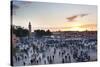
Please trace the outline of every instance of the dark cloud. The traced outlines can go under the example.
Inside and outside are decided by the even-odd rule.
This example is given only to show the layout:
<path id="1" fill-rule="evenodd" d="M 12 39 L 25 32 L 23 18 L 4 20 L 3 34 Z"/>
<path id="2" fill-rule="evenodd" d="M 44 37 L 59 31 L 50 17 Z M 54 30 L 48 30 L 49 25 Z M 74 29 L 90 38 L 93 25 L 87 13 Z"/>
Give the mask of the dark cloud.
<path id="1" fill-rule="evenodd" d="M 14 5 L 14 1 L 11 1 L 11 16 L 16 14 L 16 10 L 20 8 L 20 6 L 19 6 L 15 4 Z"/>
<path id="2" fill-rule="evenodd" d="M 81 14 L 78 16 L 83 17 L 89 15 L 87 14 Z"/>
<path id="3" fill-rule="evenodd" d="M 18 4 L 20 4 L 24 7 L 29 7 L 32 3 L 32 1 L 22 1 Z"/>
<path id="4" fill-rule="evenodd" d="M 81 14 L 77 15 L 74 15 L 70 17 L 65 18 L 69 21 L 67 22 L 71 22 L 75 20 L 76 18 L 81 17 L 81 18 L 88 15 L 89 14 Z"/>
<path id="5" fill-rule="evenodd" d="M 67 22 L 74 21 L 74 19 L 75 19 L 79 16 L 75 15 L 73 16 L 65 18 L 69 21 Z"/>
<path id="6" fill-rule="evenodd" d="M 11 16 L 14 15 L 16 15 L 17 10 L 22 8 L 25 7 L 31 6 L 29 5 L 33 2 L 29 1 L 22 1 L 16 0 L 12 0 L 11 3 Z"/>
<path id="7" fill-rule="evenodd" d="M 17 5 L 13 4 L 12 4 L 12 8 L 15 9 L 21 8 Z"/>

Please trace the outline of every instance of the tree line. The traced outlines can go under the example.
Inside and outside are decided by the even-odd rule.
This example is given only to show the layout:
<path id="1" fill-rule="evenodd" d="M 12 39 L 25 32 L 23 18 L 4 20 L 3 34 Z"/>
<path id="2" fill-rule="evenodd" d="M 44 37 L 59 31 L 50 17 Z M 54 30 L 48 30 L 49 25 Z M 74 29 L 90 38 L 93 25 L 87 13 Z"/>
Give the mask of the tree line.
<path id="1" fill-rule="evenodd" d="M 17 36 L 18 37 L 24 37 L 29 35 L 29 30 L 24 28 L 20 26 L 17 26 L 11 25 L 11 32 Z M 38 30 L 34 30 L 35 36 L 36 37 L 51 36 L 52 34 L 53 33 L 49 30 L 45 31 L 45 30 L 36 29 Z"/>
<path id="2" fill-rule="evenodd" d="M 11 28 L 11 32 L 17 36 L 18 37 L 24 37 L 29 35 L 28 29 L 25 29 L 20 26 L 16 26 L 12 25 Z"/>
<path id="3" fill-rule="evenodd" d="M 51 36 L 52 34 L 53 33 L 49 30 L 46 30 L 48 31 L 37 29 L 39 30 L 34 30 L 35 34 L 36 37 L 40 37 L 47 36 Z"/>

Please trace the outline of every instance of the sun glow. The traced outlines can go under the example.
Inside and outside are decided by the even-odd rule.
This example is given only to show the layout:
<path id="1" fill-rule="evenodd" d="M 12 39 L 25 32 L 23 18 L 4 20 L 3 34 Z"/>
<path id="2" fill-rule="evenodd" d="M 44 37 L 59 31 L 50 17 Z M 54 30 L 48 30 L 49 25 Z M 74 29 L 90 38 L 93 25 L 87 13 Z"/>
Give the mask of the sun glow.
<path id="1" fill-rule="evenodd" d="M 73 27 L 69 30 L 72 31 L 84 31 L 86 30 L 77 26 L 75 27 Z"/>

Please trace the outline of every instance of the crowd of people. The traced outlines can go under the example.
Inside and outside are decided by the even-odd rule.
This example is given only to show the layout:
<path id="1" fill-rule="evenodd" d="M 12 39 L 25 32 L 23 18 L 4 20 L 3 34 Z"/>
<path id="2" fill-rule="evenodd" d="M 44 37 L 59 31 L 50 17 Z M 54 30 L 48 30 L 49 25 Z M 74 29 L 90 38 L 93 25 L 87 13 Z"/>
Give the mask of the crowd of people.
<path id="1" fill-rule="evenodd" d="M 13 57 L 13 63 L 15 66 L 24 65 L 34 65 L 49 64 L 65 63 L 81 62 L 93 61 L 97 60 L 97 39 L 93 38 L 87 38 L 89 39 L 81 38 L 75 38 L 71 39 L 61 38 L 51 38 L 53 37 L 45 38 L 47 37 L 38 38 L 30 37 L 32 38 L 26 37 L 22 37 L 18 42 L 17 40 L 16 47 L 16 52 L 14 56 Z"/>

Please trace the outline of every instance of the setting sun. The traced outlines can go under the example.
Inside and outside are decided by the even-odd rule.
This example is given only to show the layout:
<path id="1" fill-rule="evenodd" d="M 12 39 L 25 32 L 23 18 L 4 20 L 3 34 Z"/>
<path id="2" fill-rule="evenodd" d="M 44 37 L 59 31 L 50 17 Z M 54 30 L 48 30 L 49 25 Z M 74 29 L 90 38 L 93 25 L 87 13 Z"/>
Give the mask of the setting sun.
<path id="1" fill-rule="evenodd" d="M 72 31 L 84 31 L 86 30 L 81 28 L 77 26 L 75 27 L 73 27 L 69 30 Z"/>

